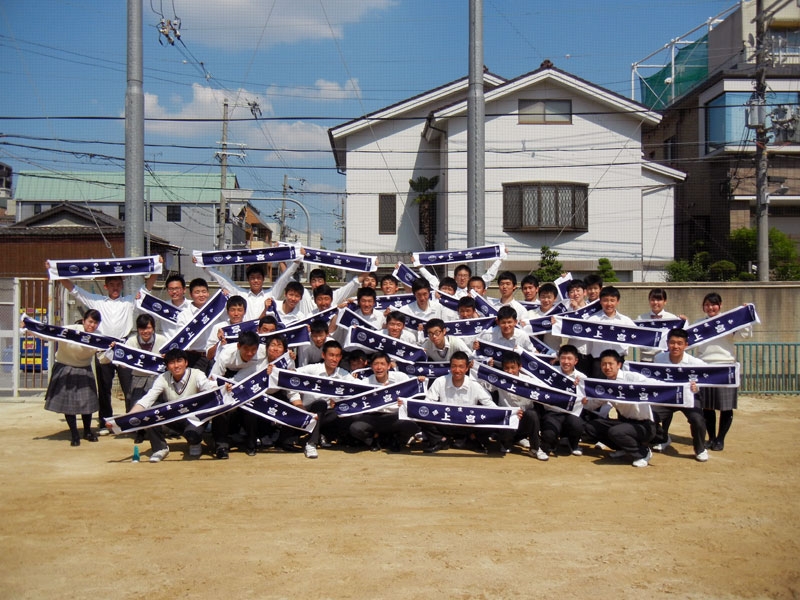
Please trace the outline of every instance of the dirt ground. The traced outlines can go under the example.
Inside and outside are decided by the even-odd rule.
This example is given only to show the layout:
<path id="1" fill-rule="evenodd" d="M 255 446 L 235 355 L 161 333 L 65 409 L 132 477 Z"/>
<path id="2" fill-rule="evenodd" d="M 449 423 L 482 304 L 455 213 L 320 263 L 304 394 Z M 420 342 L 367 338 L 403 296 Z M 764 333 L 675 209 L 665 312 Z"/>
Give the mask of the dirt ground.
<path id="1" fill-rule="evenodd" d="M 797 598 L 800 594 L 799 458 L 797 397 L 742 398 L 725 450 L 701 465 L 692 458 L 688 426 L 679 414 L 673 424 L 674 445 L 643 470 L 590 449 L 583 457 L 562 456 L 543 463 L 523 454 L 485 456 L 453 449 L 435 455 L 323 451 L 315 462 L 295 453 L 263 452 L 252 458 L 235 451 L 229 460 L 184 460 L 185 443 L 171 439 L 172 454 L 161 464 L 150 464 L 148 443 L 143 444 L 143 463 L 131 463 L 132 439 L 108 437 L 71 449 L 63 417 L 44 411 L 40 400 L 0 404 L 0 598 L 65 598 L 365 598 Z"/>

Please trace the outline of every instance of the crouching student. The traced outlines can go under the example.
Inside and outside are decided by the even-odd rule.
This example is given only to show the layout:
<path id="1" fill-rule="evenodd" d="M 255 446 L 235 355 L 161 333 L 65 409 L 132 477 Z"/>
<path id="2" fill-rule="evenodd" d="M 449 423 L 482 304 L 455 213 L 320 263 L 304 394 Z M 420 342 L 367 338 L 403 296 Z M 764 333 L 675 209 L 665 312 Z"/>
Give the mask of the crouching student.
<path id="1" fill-rule="evenodd" d="M 520 421 L 516 431 L 503 430 L 497 436 L 500 441 L 502 453 L 508 453 L 512 444 L 516 441 L 521 446 L 529 450 L 530 454 L 539 460 L 548 461 L 549 455 L 540 448 L 540 420 L 536 405 L 530 398 L 523 397 L 505 390 L 498 389 L 498 406 L 514 407 L 518 408 L 520 413 Z M 525 380 L 532 381 L 532 379 L 521 373 L 521 360 L 519 355 L 513 352 L 505 352 L 502 357 L 502 371 Z"/>
<path id="2" fill-rule="evenodd" d="M 465 352 L 455 352 L 450 359 L 450 374 L 436 379 L 426 392 L 425 400 L 429 402 L 437 402 L 465 406 L 483 405 L 488 406 L 497 406 L 486 389 L 468 374 L 472 363 Z M 455 426 L 424 424 L 422 429 L 428 440 L 428 444 L 423 451 L 427 453 L 433 453 L 448 447 L 450 437 L 461 437 L 466 428 Z M 488 439 L 488 433 L 482 431 L 470 434 L 469 439 L 475 449 L 485 453 L 485 443 Z"/>
<path id="3" fill-rule="evenodd" d="M 609 402 L 617 411 L 618 419 L 598 418 L 585 423 L 585 432 L 588 436 L 601 442 L 615 450 L 609 457 L 617 459 L 629 454 L 633 459 L 632 466 L 641 468 L 649 465 L 652 455 L 649 444 L 657 431 L 650 405 L 642 403 L 621 403 Z M 605 379 L 616 381 L 653 382 L 639 373 L 621 370 L 623 358 L 616 350 L 608 349 L 600 354 L 599 361 L 600 367 Z"/>
<path id="4" fill-rule="evenodd" d="M 575 406 L 571 412 L 564 411 L 545 405 L 541 423 L 541 450 L 547 454 L 554 453 L 562 436 L 568 440 L 571 455 L 582 456 L 582 451 L 579 446 L 580 439 L 583 431 L 583 421 L 580 416 L 583 408 L 582 402 L 576 402 Z M 578 349 L 574 345 L 566 344 L 560 348 L 558 354 L 560 372 L 576 381 L 578 398 L 585 398 L 583 381 L 587 377 L 576 368 L 580 358 Z"/>
<path id="5" fill-rule="evenodd" d="M 671 443 L 669 431 L 673 416 L 678 411 L 682 412 L 689 423 L 695 457 L 700 462 L 706 462 L 708 458 L 708 453 L 705 447 L 706 425 L 699 397 L 695 395 L 695 403 L 693 407 L 684 407 L 680 408 L 658 405 L 652 407 L 654 418 L 657 425 L 657 431 L 653 441 L 653 449 L 660 452 L 664 451 Z M 669 331 L 667 343 L 668 350 L 655 355 L 653 362 L 657 364 L 686 365 L 705 365 L 705 362 L 686 353 L 688 346 L 688 332 L 681 328 L 676 328 Z M 696 394 L 698 392 L 696 382 L 692 382 L 691 391 Z"/>
<path id="6" fill-rule="evenodd" d="M 354 438 L 362 442 L 372 451 L 379 451 L 384 443 L 392 451 L 400 451 L 408 440 L 420 430 L 417 424 L 410 420 L 399 420 L 398 415 L 398 404 L 388 405 L 377 411 L 363 414 L 350 419 L 349 434 Z M 365 382 L 372 385 L 385 386 L 408 380 L 409 376 L 402 372 L 391 370 L 391 360 L 384 352 L 378 352 L 373 355 L 370 363 L 373 374 L 368 377 Z"/>
<path id="7" fill-rule="evenodd" d="M 218 387 L 200 370 L 189 367 L 189 358 L 186 351 L 179 349 L 172 349 L 167 352 L 164 358 L 168 370 L 156 379 L 151 389 L 134 405 L 129 414 L 143 411 L 157 404 L 170 404 L 189 397 L 201 392 L 210 391 Z M 167 427 L 182 434 L 189 444 L 189 456 L 197 458 L 202 455 L 202 435 L 205 425 L 192 425 L 188 420 L 178 420 L 165 425 L 148 428 L 145 431 L 152 448 L 150 462 L 161 462 L 170 452 L 162 427 Z M 107 427 L 111 429 L 110 422 Z"/>

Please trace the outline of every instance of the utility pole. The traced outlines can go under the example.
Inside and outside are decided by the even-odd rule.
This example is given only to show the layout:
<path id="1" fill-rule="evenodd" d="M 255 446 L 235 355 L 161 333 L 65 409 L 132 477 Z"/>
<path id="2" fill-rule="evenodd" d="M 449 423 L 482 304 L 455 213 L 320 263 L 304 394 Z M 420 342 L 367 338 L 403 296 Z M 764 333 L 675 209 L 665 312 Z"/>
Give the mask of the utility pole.
<path id="1" fill-rule="evenodd" d="M 279 241 L 284 241 L 286 236 L 286 199 L 288 188 L 288 176 L 284 174 L 282 190 L 282 199 L 280 217 L 280 224 Z"/>
<path id="2" fill-rule="evenodd" d="M 228 100 L 225 98 L 223 104 L 222 138 L 221 145 L 221 151 L 219 152 L 221 168 L 221 179 L 220 202 L 216 250 L 223 250 L 225 246 L 225 227 L 227 219 L 227 200 L 225 194 L 225 190 L 227 186 L 227 162 L 228 158 L 227 147 L 228 117 Z"/>
<path id="3" fill-rule="evenodd" d="M 767 146 L 768 138 L 766 126 L 766 61 L 765 30 L 766 26 L 762 0 L 756 0 L 756 61 L 755 100 L 753 108 L 758 111 L 756 134 L 756 210 L 758 243 L 757 247 L 758 277 L 759 281 L 766 282 L 770 280 L 769 257 L 769 225 L 768 220 L 769 198 L 767 187 L 768 183 L 768 163 Z"/>
<path id="4" fill-rule="evenodd" d="M 485 238 L 485 110 L 483 83 L 483 0 L 469 0 L 469 68 L 468 91 L 468 143 L 467 220 L 467 247 L 483 246 Z M 476 274 L 482 274 L 482 263 L 476 263 Z"/>
<path id="5" fill-rule="evenodd" d="M 138 257 L 143 255 L 143 234 L 144 216 L 143 212 L 144 190 L 144 115 L 142 39 L 143 31 L 142 2 L 138 0 L 127 0 L 127 82 L 125 104 L 125 257 Z M 126 293 L 135 294 L 133 278 L 125 278 L 127 284 Z"/>

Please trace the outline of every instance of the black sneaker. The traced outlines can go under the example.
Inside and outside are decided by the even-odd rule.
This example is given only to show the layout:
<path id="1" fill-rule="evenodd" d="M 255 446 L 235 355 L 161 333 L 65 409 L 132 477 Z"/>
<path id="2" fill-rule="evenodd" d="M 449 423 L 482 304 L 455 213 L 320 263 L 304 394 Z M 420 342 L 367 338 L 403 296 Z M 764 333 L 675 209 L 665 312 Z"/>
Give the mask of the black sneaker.
<path id="1" fill-rule="evenodd" d="M 215 452 L 215 457 L 218 459 L 228 459 L 229 457 L 229 452 L 228 448 L 224 447 L 218 447 Z"/>
<path id="2" fill-rule="evenodd" d="M 256 448 L 246 448 L 246 450 L 245 451 L 248 456 L 255 456 L 256 454 Z"/>
<path id="3" fill-rule="evenodd" d="M 425 447 L 423 450 L 424 453 L 433 453 L 437 452 L 441 450 L 445 450 L 449 447 L 446 439 L 442 439 Z"/>
<path id="4" fill-rule="evenodd" d="M 98 437 L 94 432 L 90 431 L 86 431 L 83 436 L 87 441 L 92 442 L 98 442 Z"/>

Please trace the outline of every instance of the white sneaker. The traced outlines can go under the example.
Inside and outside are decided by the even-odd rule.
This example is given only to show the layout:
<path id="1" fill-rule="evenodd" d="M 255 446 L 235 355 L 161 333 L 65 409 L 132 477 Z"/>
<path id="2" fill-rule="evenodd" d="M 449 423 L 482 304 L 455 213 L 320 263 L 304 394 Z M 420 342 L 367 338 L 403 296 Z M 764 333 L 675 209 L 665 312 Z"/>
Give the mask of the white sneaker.
<path id="1" fill-rule="evenodd" d="M 707 462 L 709 457 L 708 451 L 707 450 L 703 450 L 702 452 L 696 455 L 696 460 L 700 462 Z"/>
<path id="2" fill-rule="evenodd" d="M 571 451 L 571 454 L 574 456 L 582 456 L 583 454 L 582 450 L 580 448 L 576 448 Z"/>
<path id="3" fill-rule="evenodd" d="M 152 463 L 156 463 L 160 462 L 168 456 L 170 451 L 166 448 L 158 451 L 153 452 L 149 460 Z"/>
<path id="4" fill-rule="evenodd" d="M 110 435 L 110 431 L 104 424 L 102 427 L 98 428 L 97 433 L 98 436 L 105 436 Z"/>
<path id="5" fill-rule="evenodd" d="M 651 449 L 658 452 L 662 452 L 668 448 L 671 444 L 671 437 L 667 435 L 667 439 L 665 442 L 653 445 Z"/>
<path id="6" fill-rule="evenodd" d="M 528 439 L 526 438 L 522 438 L 524 439 L 520 439 L 517 443 L 521 448 L 528 450 L 530 449 L 530 443 Z"/>
<path id="7" fill-rule="evenodd" d="M 310 459 L 314 459 L 318 458 L 318 454 L 316 445 L 309 443 L 305 445 L 304 453 L 306 457 Z"/>
<path id="8" fill-rule="evenodd" d="M 189 457 L 200 457 L 202 454 L 202 444 L 198 443 L 199 444 L 189 444 Z"/>
<path id="9" fill-rule="evenodd" d="M 648 449 L 646 457 L 638 459 L 632 462 L 632 466 L 638 468 L 643 468 L 648 466 L 650 461 L 652 457 L 652 452 Z"/>
<path id="10" fill-rule="evenodd" d="M 615 450 L 617 451 L 613 451 L 609 454 L 609 458 L 616 459 L 624 457 L 627 453 L 625 451 L 619 450 Z"/>
<path id="11" fill-rule="evenodd" d="M 535 456 L 538 460 L 543 461 L 548 461 L 549 459 L 549 455 L 540 448 L 535 451 Z"/>

